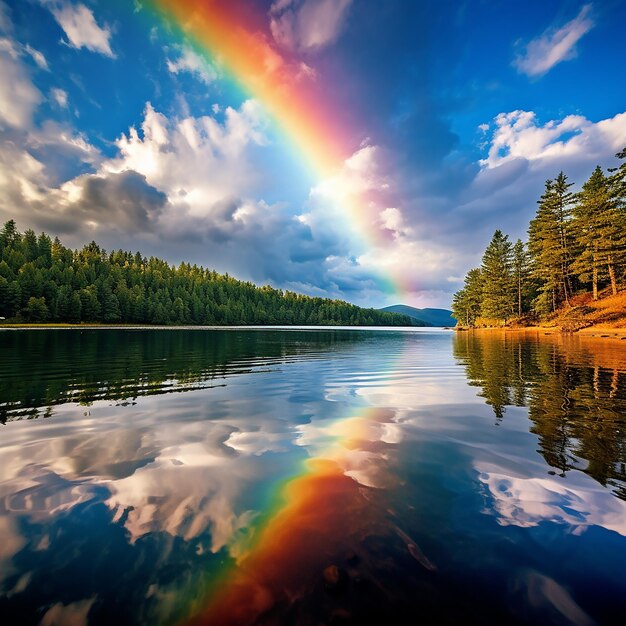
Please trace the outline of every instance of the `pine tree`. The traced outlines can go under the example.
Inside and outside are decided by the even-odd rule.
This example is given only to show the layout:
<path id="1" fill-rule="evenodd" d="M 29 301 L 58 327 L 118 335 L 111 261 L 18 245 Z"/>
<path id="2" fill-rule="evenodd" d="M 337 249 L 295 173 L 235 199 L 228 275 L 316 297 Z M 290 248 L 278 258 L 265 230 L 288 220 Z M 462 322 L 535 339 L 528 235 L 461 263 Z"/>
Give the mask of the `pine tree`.
<path id="1" fill-rule="evenodd" d="M 610 169 L 611 175 L 607 181 L 608 191 L 610 200 L 605 223 L 606 231 L 603 238 L 607 244 L 607 261 L 607 265 L 613 294 L 617 294 L 617 282 L 616 278 L 617 268 L 623 269 L 626 264 L 626 147 L 620 152 L 616 154 L 617 158 L 624 160 L 619 167 Z"/>
<path id="2" fill-rule="evenodd" d="M 482 298 L 482 283 L 480 269 L 475 268 L 470 270 L 466 275 L 463 288 L 454 294 L 452 308 L 453 316 L 459 323 L 469 327 L 474 325 L 477 317 L 480 315 L 480 309 Z"/>
<path id="3" fill-rule="evenodd" d="M 457 321 L 457 325 L 463 325 L 469 328 L 470 324 L 470 312 L 467 299 L 467 289 L 463 288 L 454 293 L 451 307 L 452 311 L 452 315 Z"/>
<path id="4" fill-rule="evenodd" d="M 481 268 L 482 286 L 481 316 L 506 322 L 514 314 L 515 302 L 513 287 L 512 262 L 512 246 L 507 235 L 503 234 L 501 230 L 496 230 L 483 256 Z"/>
<path id="5" fill-rule="evenodd" d="M 67 318 L 68 321 L 77 323 L 81 321 L 82 317 L 82 306 L 80 297 L 78 292 L 73 292 L 69 299 Z"/>
<path id="6" fill-rule="evenodd" d="M 544 193 L 538 202 L 538 208 L 535 218 L 530 222 L 529 231 L 528 247 L 531 261 L 531 275 L 539 284 L 539 296 L 536 300 L 534 306 L 536 312 L 542 314 L 557 308 L 561 301 L 569 302 L 568 280 L 569 264 L 568 258 L 569 224 L 563 223 L 566 217 L 569 218 L 567 208 L 556 190 L 556 181 L 546 180 Z M 561 193 L 564 185 L 562 177 L 561 182 Z"/>
<path id="7" fill-rule="evenodd" d="M 609 206 L 609 197 L 607 180 L 601 168 L 598 166 L 587 181 L 583 185 L 581 192 L 577 196 L 578 201 L 573 208 L 574 222 L 578 253 L 572 265 L 572 269 L 583 282 L 591 282 L 592 288 L 593 300 L 598 300 L 598 288 L 602 258 L 601 250 L 603 246 L 601 231 L 606 218 L 606 213 Z"/>
<path id="8" fill-rule="evenodd" d="M 559 253 L 561 268 L 561 276 L 563 295 L 565 302 L 569 305 L 572 292 L 571 279 L 571 265 L 572 259 L 571 252 L 572 242 L 571 223 L 572 211 L 571 206 L 574 202 L 574 194 L 568 190 L 574 183 L 567 183 L 567 176 L 561 171 L 554 182 L 552 198 L 553 208 L 556 217 L 558 228 L 560 247 Z"/>
<path id="9" fill-rule="evenodd" d="M 0 253 L 3 253 L 7 249 L 12 249 L 20 241 L 20 237 L 15 220 L 10 220 L 5 223 L 3 228 L 0 232 Z"/>
<path id="10" fill-rule="evenodd" d="M 10 307 L 10 301 L 9 282 L 0 274 L 0 317 L 7 317 L 11 314 L 9 313 Z"/>
<path id="11" fill-rule="evenodd" d="M 528 280 L 530 271 L 529 266 L 529 260 L 525 245 L 519 238 L 514 245 L 512 251 L 512 268 L 514 284 L 514 288 L 516 292 L 517 310 L 517 314 L 521 317 L 524 312 L 524 300 L 526 296 L 528 287 Z"/>

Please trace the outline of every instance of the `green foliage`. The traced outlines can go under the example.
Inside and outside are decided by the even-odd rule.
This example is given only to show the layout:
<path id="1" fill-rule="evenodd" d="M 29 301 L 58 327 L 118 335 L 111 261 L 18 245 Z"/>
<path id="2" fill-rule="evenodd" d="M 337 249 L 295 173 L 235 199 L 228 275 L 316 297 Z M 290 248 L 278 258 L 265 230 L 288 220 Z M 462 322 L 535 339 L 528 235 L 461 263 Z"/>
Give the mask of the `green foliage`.
<path id="1" fill-rule="evenodd" d="M 574 209 L 574 215 L 577 223 L 576 238 L 578 254 L 572 265 L 572 269 L 584 283 L 591 283 L 594 301 L 598 299 L 598 284 L 606 270 L 602 250 L 605 246 L 606 228 L 610 223 L 610 202 L 608 190 L 608 182 L 601 168 L 598 166 L 583 186 L 581 191 L 578 195 L 578 201 Z"/>
<path id="2" fill-rule="evenodd" d="M 626 163 L 609 170 L 610 175 L 606 176 L 600 167 L 596 168 L 578 194 L 573 194 L 566 175 L 562 172 L 553 180 L 546 181 L 545 190 L 539 201 L 536 214 L 529 224 L 527 247 L 520 239 L 512 247 L 506 235 L 497 230 L 485 252 L 480 270 L 481 288 L 470 287 L 468 283 L 477 284 L 475 270 L 469 270 L 464 287 L 453 296 L 453 313 L 461 325 L 473 326 L 479 316 L 504 321 L 514 316 L 527 316 L 545 317 L 564 304 L 569 307 L 573 294 L 590 287 L 595 300 L 601 288 L 609 285 L 613 294 L 618 292 L 618 277 L 626 277 Z M 626 160 L 626 149 L 615 156 Z"/>
<path id="3" fill-rule="evenodd" d="M 452 309 L 452 314 L 460 325 L 467 326 L 473 326 L 480 313 L 480 309 L 482 298 L 482 282 L 481 271 L 478 267 L 470 270 L 466 276 L 463 289 L 454 294 Z"/>
<path id="4" fill-rule="evenodd" d="M 52 239 L 43 232 L 38 238 L 32 230 L 19 234 L 14 220 L 9 220 L 0 231 L 0 316 L 17 320 L 73 322 L 119 322 L 145 324 L 236 325 L 248 324 L 412 326 L 412 319 L 404 315 L 361 308 L 343 301 L 315 298 L 266 286 L 260 287 L 198 266 L 185 263 L 175 266 L 155 257 L 147 259 L 140 254 L 120 250 L 108 253 L 93 242 L 76 251 L 64 247 L 58 238 Z"/>
<path id="5" fill-rule="evenodd" d="M 49 310 L 43 297 L 37 298 L 31 296 L 28 300 L 27 304 L 23 311 L 23 316 L 30 321 L 38 322 L 47 320 L 49 316 Z"/>
<path id="6" fill-rule="evenodd" d="M 501 230 L 496 230 L 483 256 L 481 269 L 482 283 L 482 296 L 480 304 L 480 312 L 482 317 L 505 321 L 514 315 L 515 305 L 512 263 L 512 246 L 507 235 L 503 234 Z"/>
<path id="7" fill-rule="evenodd" d="M 573 239 L 572 210 L 573 195 L 569 190 L 572 184 L 567 182 L 567 177 L 561 172 L 555 180 L 546 181 L 545 191 L 538 203 L 536 217 L 530 222 L 528 247 L 531 259 L 532 276 L 538 283 L 540 292 L 546 294 L 544 299 L 551 298 L 553 311 L 562 302 L 569 303 L 572 292 L 571 273 Z"/>
<path id="8" fill-rule="evenodd" d="M 512 268 L 513 288 L 515 293 L 515 297 L 517 310 L 517 315 L 521 317 L 527 308 L 531 292 L 530 275 L 530 259 L 526 247 L 522 241 L 518 238 L 512 249 Z"/>

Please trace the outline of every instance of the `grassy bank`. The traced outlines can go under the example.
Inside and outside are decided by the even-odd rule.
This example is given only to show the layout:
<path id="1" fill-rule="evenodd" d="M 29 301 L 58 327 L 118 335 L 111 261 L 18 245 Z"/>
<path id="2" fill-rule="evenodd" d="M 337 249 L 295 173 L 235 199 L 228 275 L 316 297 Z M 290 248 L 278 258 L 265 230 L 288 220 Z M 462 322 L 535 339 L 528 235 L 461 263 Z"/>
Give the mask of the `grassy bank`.
<path id="1" fill-rule="evenodd" d="M 514 319 L 506 323 L 498 323 L 493 320 L 478 318 L 473 328 L 486 330 L 495 329 L 511 331 L 537 330 L 547 332 L 553 332 L 578 333 L 589 336 L 599 336 L 626 337 L 626 292 L 621 292 L 614 296 L 610 295 L 593 302 L 591 294 L 585 294 L 572 298 L 571 306 L 562 308 L 543 320 L 538 321 L 531 318 Z M 468 330 L 468 327 L 458 326 L 457 330 Z"/>

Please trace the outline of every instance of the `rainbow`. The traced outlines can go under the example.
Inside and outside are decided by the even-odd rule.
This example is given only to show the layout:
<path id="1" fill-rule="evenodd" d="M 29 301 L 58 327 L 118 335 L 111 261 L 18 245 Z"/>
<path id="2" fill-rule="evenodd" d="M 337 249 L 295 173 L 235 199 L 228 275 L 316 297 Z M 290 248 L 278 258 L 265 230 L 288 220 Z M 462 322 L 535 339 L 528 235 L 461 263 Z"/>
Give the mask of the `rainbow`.
<path id="1" fill-rule="evenodd" d="M 231 561 L 196 592 L 181 624 L 200 626 L 205 624 L 236 625 L 251 624 L 274 609 L 287 606 L 295 599 L 306 596 L 337 553 L 351 545 L 356 550 L 369 533 L 386 533 L 379 508 L 372 505 L 371 488 L 391 478 L 385 468 L 384 439 L 381 434 L 393 421 L 393 412 L 385 409 L 365 408 L 323 428 L 315 440 L 323 442 L 295 474 L 273 488 L 272 502 L 254 529 L 250 543 L 241 547 L 235 562 Z M 242 95 L 258 100 L 272 117 L 276 126 L 319 183 L 333 186 L 352 155 L 363 146 L 350 132 L 354 122 L 341 117 L 329 96 L 331 89 L 310 75 L 311 69 L 274 46 L 267 31 L 267 15 L 253 10 L 252 4 L 220 0 L 151 0 L 152 5 L 173 31 L 195 46 L 196 50 L 203 53 L 242 90 Z M 338 189 L 338 218 L 346 219 L 346 225 L 360 235 L 366 246 L 388 245 L 383 230 L 377 226 L 378 210 L 375 201 L 365 193 L 344 193 Z M 400 280 L 381 274 L 381 285 L 390 293 L 402 292 Z"/>
<path id="2" fill-rule="evenodd" d="M 365 538 L 371 534 L 383 535 L 388 529 L 379 507 L 373 505 L 371 487 L 389 486 L 394 479 L 386 469 L 384 444 L 380 443 L 381 433 L 393 420 L 395 413 L 387 409 L 367 408 L 350 417 L 339 419 L 314 434 L 323 443 L 316 454 L 304 463 L 303 471 L 279 488 L 276 508 L 257 530 L 257 538 L 238 559 L 236 564 L 215 581 L 202 606 L 193 610 L 191 618 L 182 621 L 187 626 L 202 626 L 212 624 L 223 626 L 244 626 L 256 623 L 261 617 L 274 613 L 278 615 L 295 600 L 306 597 L 321 580 L 330 578 L 330 584 L 341 571 L 332 569 L 338 555 L 357 554 Z M 424 557 L 423 564 L 430 570 L 430 564 Z"/>
<path id="3" fill-rule="evenodd" d="M 292 472 L 276 483 L 267 485 L 263 509 L 242 535 L 242 540 L 229 545 L 229 559 L 222 555 L 218 568 L 181 589 L 178 598 L 179 626 L 249 626 L 255 623 L 280 623 L 282 617 L 292 609 L 306 613 L 309 607 L 320 599 L 320 587 L 336 584 L 350 585 L 364 576 L 372 581 L 376 581 L 379 564 L 366 547 L 370 536 L 394 545 L 404 544 L 408 554 L 426 570 L 432 571 L 436 568 L 421 551 L 416 542 L 396 525 L 397 519 L 387 496 L 399 486 L 400 479 L 395 471 L 395 446 L 403 439 L 396 409 L 362 405 L 333 420 L 317 420 L 298 426 L 295 442 L 303 447 L 309 456 L 295 464 Z M 381 356 L 390 378 L 407 369 L 402 364 L 403 356 L 413 354 L 412 342 Z"/>
<path id="4" fill-rule="evenodd" d="M 244 94 L 262 103 L 300 159 L 305 162 L 316 180 L 329 186 L 339 207 L 337 218 L 346 220 L 347 231 L 357 234 L 366 248 L 392 244 L 389 232 L 380 226 L 379 210 L 371 194 L 342 189 L 340 174 L 350 156 L 362 147 L 362 137 L 356 140 L 348 130 L 354 126 L 354 111 L 343 111 L 331 101 L 332 86 L 315 77 L 314 70 L 299 60 L 274 46 L 267 31 L 267 15 L 247 4 L 230 0 L 151 0 L 152 5 L 173 31 L 192 43 L 199 52 L 203 53 L 237 84 Z M 403 293 L 411 288 L 402 277 L 393 278 L 382 271 L 379 277 L 383 290 L 388 293 Z"/>

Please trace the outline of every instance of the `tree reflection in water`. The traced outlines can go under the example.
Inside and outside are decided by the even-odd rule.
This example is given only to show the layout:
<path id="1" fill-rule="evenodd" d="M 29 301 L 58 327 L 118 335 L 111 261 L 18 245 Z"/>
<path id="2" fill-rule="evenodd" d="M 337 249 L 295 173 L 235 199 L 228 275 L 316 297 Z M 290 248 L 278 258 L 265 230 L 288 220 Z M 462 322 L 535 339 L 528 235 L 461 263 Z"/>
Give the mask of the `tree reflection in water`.
<path id="1" fill-rule="evenodd" d="M 479 394 L 492 407 L 498 424 L 504 418 L 507 406 L 528 407 L 533 432 L 538 436 L 540 451 L 549 465 L 562 475 L 572 469 L 581 470 L 612 491 L 619 498 L 626 499 L 626 349 L 614 340 L 575 336 L 547 335 L 537 333 L 488 331 L 456 333 L 454 344 L 454 355 L 465 367 L 469 382 L 480 389 Z"/>

